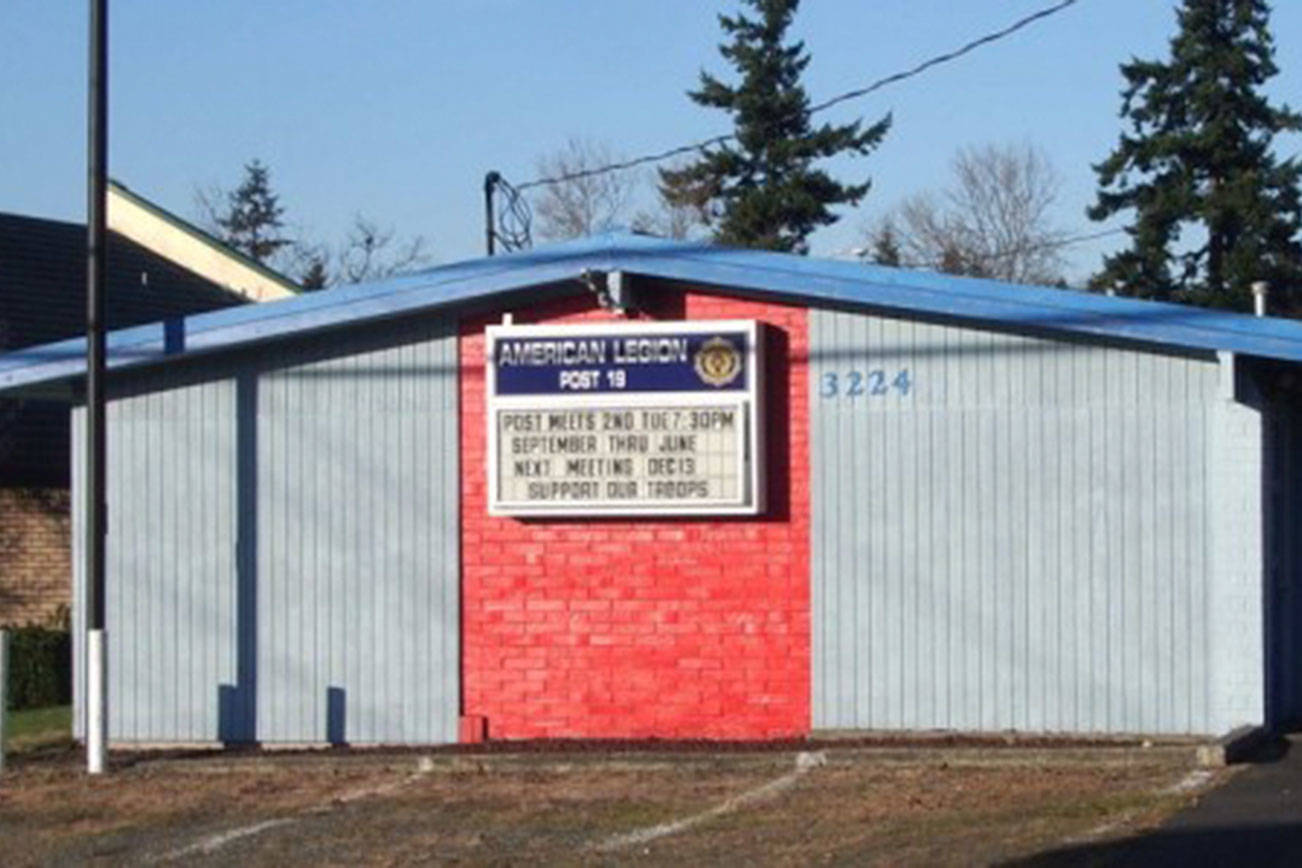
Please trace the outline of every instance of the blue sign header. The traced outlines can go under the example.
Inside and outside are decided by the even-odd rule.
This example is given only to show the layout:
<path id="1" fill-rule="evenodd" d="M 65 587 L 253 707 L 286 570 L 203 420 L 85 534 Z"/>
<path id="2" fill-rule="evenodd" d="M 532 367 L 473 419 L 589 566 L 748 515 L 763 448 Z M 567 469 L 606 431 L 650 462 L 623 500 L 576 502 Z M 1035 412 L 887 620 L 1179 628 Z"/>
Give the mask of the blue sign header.
<path id="1" fill-rule="evenodd" d="M 748 334 L 740 331 L 665 333 L 632 331 L 615 335 L 565 333 L 498 337 L 493 344 L 493 364 L 497 395 L 566 394 L 640 392 L 731 392 L 747 390 L 751 357 Z"/>

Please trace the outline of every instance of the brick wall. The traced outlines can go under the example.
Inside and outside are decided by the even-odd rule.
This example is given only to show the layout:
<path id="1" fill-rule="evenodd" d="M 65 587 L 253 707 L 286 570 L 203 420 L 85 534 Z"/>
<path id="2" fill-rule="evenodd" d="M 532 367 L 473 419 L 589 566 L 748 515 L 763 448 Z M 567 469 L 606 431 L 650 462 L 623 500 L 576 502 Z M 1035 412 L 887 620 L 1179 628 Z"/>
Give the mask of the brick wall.
<path id="1" fill-rule="evenodd" d="M 17 626 L 29 623 L 49 624 L 70 601 L 70 556 L 69 496 L 67 489 L 0 488 L 0 626 Z"/>
<path id="2" fill-rule="evenodd" d="M 489 738 L 585 737 L 590 738 L 768 738 L 806 734 L 810 728 L 809 503 L 807 380 L 807 319 L 805 309 L 691 292 L 658 290 L 653 319 L 756 319 L 769 324 L 767 385 L 769 506 L 765 515 L 751 519 L 603 520 L 522 520 L 487 516 L 482 328 L 501 315 L 464 323 L 460 340 L 461 367 L 463 652 L 464 714 L 486 717 Z M 609 319 L 584 301 L 557 302 L 514 313 L 517 323 Z"/>

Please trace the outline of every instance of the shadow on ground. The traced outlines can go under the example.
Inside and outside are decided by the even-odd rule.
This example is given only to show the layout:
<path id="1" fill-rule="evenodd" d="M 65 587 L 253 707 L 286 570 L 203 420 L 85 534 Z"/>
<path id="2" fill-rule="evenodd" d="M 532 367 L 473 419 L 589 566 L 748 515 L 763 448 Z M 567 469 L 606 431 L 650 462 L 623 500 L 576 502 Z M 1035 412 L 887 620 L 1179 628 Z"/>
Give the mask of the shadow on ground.
<path id="1" fill-rule="evenodd" d="M 1071 866 L 1084 865 L 1135 866 L 1175 865 L 1186 866 L 1215 865 L 1293 866 L 1302 864 L 1302 822 L 1278 826 L 1242 826 L 1197 829 L 1161 829 L 1143 836 L 1096 844 L 1087 844 L 1048 851 L 1029 858 L 1005 863 L 1012 866 Z"/>
<path id="2" fill-rule="evenodd" d="M 1302 751 L 1292 749 L 1299 735 L 1288 735 L 1267 740 L 1243 758 L 1246 767 L 1224 785 L 1202 796 L 1195 804 L 1171 817 L 1162 827 L 1148 833 L 1127 838 L 1062 847 L 1006 864 L 1020 866 L 1129 865 L 1251 865 L 1255 866 L 1302 865 Z"/>

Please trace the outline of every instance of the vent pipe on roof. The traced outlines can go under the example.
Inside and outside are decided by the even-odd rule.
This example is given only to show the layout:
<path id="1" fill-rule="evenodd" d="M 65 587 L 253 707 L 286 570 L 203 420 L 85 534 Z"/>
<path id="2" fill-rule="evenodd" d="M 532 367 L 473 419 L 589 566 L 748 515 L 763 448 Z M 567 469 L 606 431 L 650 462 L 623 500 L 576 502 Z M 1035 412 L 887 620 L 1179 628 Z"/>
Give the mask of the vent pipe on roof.
<path id="1" fill-rule="evenodd" d="M 1267 282 L 1263 281 L 1256 281 L 1251 286 L 1254 302 L 1254 312 L 1257 317 L 1263 317 L 1267 315 L 1267 306 L 1269 286 Z"/>
<path id="2" fill-rule="evenodd" d="M 583 285 L 591 291 L 602 309 L 624 315 L 630 315 L 633 310 L 630 284 L 623 272 L 616 270 L 606 272 L 584 269 L 579 278 Z"/>

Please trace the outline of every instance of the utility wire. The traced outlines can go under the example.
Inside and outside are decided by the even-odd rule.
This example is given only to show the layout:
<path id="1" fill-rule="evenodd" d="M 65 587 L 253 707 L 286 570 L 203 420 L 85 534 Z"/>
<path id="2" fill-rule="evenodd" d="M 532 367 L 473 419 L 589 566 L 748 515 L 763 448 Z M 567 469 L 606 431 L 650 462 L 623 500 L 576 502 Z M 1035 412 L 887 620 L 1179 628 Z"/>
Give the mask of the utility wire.
<path id="1" fill-rule="evenodd" d="M 809 108 L 810 115 L 846 101 L 862 97 L 891 84 L 916 76 L 931 68 L 957 59 L 983 46 L 1003 39 L 1039 20 L 1049 17 L 1078 2 L 1078 0 L 1061 0 L 1061 2 L 1033 13 L 1000 30 L 991 33 L 969 42 L 957 49 L 931 58 L 908 70 L 882 78 L 862 88 L 844 93 Z"/>
<path id="2" fill-rule="evenodd" d="M 1039 243 L 1023 247 L 1014 248 L 1002 248 L 989 254 L 993 258 L 1008 255 L 1013 252 L 1035 251 L 1060 248 L 1124 233 L 1128 230 L 1124 227 L 1117 227 L 1111 229 L 1050 239 Z M 853 247 L 839 253 L 855 255 L 861 258 L 866 255 L 866 248 L 860 247 Z"/>
<path id="3" fill-rule="evenodd" d="M 1100 231 L 1051 239 L 1035 244 L 999 249 L 986 253 L 979 253 L 982 260 L 1001 260 L 1013 255 L 1059 249 L 1081 243 L 1122 234 L 1128 231 L 1124 226 Z M 938 269 L 938 261 L 918 261 L 901 257 L 900 262 L 901 267 L 913 269 L 934 270 Z M 846 252 L 865 262 L 872 263 L 871 253 L 866 247 L 856 247 Z"/>
<path id="4" fill-rule="evenodd" d="M 1128 230 L 1124 226 L 1111 229 L 1047 240 L 1043 242 L 1014 250 L 1007 249 L 998 251 L 992 255 L 996 257 L 1010 255 L 1015 252 L 1034 252 L 1042 250 L 1056 249 L 1124 233 Z"/>
<path id="5" fill-rule="evenodd" d="M 811 115 L 846 101 L 862 97 L 890 85 L 916 76 L 931 68 L 953 61 L 981 47 L 1003 39 L 1036 22 L 1049 17 L 1075 4 L 1079 0 L 1060 0 L 1060 2 L 1023 17 L 1003 29 L 987 34 L 951 51 L 935 56 L 909 69 L 879 79 L 864 87 L 835 96 L 808 109 L 807 114 Z M 535 187 L 560 183 L 633 168 L 723 144 L 735 139 L 735 134 L 724 134 L 648 155 L 575 172 L 537 178 L 515 186 L 518 192 Z"/>

